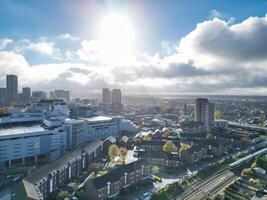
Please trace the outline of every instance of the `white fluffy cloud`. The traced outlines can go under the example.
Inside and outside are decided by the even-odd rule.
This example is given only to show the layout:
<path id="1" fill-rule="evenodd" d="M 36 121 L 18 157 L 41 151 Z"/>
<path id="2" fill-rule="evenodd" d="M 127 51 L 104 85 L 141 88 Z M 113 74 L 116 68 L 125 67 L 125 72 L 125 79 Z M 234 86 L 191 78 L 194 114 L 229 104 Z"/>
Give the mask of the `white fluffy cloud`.
<path id="1" fill-rule="evenodd" d="M 65 40 L 76 41 L 80 40 L 80 38 L 76 36 L 74 36 L 68 33 L 63 33 L 65 34 L 61 34 L 57 37 L 60 39 Z"/>
<path id="2" fill-rule="evenodd" d="M 39 53 L 49 55 L 54 55 L 52 54 L 56 51 L 54 47 L 54 43 L 50 42 L 38 42 L 36 43 L 31 43 L 25 48 L 28 50 L 34 51 Z"/>
<path id="3" fill-rule="evenodd" d="M 12 39 L 8 38 L 3 38 L 5 39 L 1 39 L 0 42 L 0 50 L 5 49 L 7 46 L 8 45 L 12 43 L 14 41 Z"/>
<path id="4" fill-rule="evenodd" d="M 2 76 L 8 73 L 17 73 L 21 74 L 21 83 L 29 85 L 36 89 L 50 90 L 61 87 L 75 91 L 87 93 L 90 91 L 99 90 L 103 87 L 119 87 L 128 92 L 155 93 L 191 93 L 238 94 L 263 94 L 267 91 L 267 16 L 263 17 L 251 17 L 239 23 L 233 24 L 229 23 L 228 19 L 220 19 L 216 18 L 210 19 L 198 24 L 194 30 L 183 37 L 176 45 L 164 40 L 161 47 L 166 51 L 163 57 L 159 57 L 160 53 L 153 55 L 146 53 L 138 53 L 127 55 L 117 55 L 103 49 L 103 44 L 96 39 L 78 41 L 82 44 L 79 49 L 64 49 L 67 58 L 76 56 L 75 61 L 69 62 L 45 64 L 33 65 L 29 65 L 23 55 L 23 51 L 17 51 L 17 53 L 5 51 L 0 52 L 0 75 Z M 55 45 L 55 41 L 40 40 L 36 43 L 26 40 L 22 44 L 22 49 L 31 50 L 47 55 L 54 55 L 56 51 Z M 60 36 L 62 40 L 78 40 L 69 34 L 63 34 Z M 213 15 L 219 15 L 219 13 L 213 13 Z"/>

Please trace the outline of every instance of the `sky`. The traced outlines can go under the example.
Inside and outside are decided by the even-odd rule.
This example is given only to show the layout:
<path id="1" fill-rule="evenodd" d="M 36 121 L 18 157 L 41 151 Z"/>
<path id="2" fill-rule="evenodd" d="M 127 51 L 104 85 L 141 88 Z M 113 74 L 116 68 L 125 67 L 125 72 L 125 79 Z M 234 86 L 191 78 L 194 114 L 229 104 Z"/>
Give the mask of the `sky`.
<path id="1" fill-rule="evenodd" d="M 28 86 L 35 90 L 50 91 L 56 89 L 64 89 L 69 90 L 73 93 L 100 93 L 103 87 L 116 88 L 121 88 L 123 93 L 160 94 L 180 94 L 253 95 L 267 95 L 267 1 L 261 0 L 200 0 L 196 1 L 190 0 L 125 0 L 121 1 L 103 0 L 74 1 L 70 0 L 48 0 L 44 1 L 26 0 L 0 0 L 0 87 L 5 87 L 5 75 L 10 73 L 19 75 L 20 87 Z"/>

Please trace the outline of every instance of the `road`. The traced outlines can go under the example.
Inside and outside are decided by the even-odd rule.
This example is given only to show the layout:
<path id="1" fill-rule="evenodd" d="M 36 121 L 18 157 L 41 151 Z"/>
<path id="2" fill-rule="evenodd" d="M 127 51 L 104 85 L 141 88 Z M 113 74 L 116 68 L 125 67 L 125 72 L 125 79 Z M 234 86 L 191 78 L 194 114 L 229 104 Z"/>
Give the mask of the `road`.
<path id="1" fill-rule="evenodd" d="M 209 178 L 200 182 L 197 182 L 187 189 L 176 198 L 178 200 L 197 200 L 204 199 L 206 198 L 212 194 L 214 194 L 224 187 L 226 185 L 238 177 L 235 174 L 228 169 L 223 169 Z"/>

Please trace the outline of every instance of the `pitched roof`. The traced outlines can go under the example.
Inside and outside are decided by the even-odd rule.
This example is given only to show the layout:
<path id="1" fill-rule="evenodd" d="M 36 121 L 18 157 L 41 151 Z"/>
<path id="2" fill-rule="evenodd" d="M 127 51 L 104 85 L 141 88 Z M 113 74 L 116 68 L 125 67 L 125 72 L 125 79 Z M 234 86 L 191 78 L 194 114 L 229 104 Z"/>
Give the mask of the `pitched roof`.
<path id="1" fill-rule="evenodd" d="M 96 188 L 99 189 L 104 187 L 107 186 L 107 182 L 109 182 L 113 183 L 117 181 L 123 176 L 124 176 L 125 171 L 127 173 L 131 173 L 141 168 L 143 162 L 140 160 L 124 165 L 120 166 L 106 174 L 96 178 L 92 180 L 93 183 Z"/>

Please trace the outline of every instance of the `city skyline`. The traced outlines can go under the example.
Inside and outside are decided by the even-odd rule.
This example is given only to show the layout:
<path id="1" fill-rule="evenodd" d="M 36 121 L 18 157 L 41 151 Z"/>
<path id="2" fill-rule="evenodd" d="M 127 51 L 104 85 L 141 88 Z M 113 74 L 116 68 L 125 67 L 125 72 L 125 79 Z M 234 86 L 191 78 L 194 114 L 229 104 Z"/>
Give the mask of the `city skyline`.
<path id="1" fill-rule="evenodd" d="M 33 90 L 43 90 L 47 92 L 53 90 L 65 89 L 72 92 L 74 96 L 77 91 L 82 94 L 95 93 L 101 94 L 102 88 L 120 88 L 124 94 L 168 94 L 179 95 L 183 94 L 196 95 L 206 94 L 246 95 L 265 95 L 267 91 L 267 78 L 266 73 L 267 53 L 266 32 L 267 28 L 266 1 L 243 1 L 227 2 L 214 1 L 210 2 L 204 1 L 195 2 L 189 1 L 159 1 L 155 3 L 151 1 L 113 1 L 79 1 L 74 3 L 70 1 L 47 1 L 41 4 L 31 1 L 26 2 L 5 0 L 0 2 L 0 21 L 3 27 L 0 31 L 0 87 L 5 87 L 5 74 L 15 74 L 19 76 L 20 88 L 28 86 Z M 49 10 L 51 15 L 46 15 Z"/>

